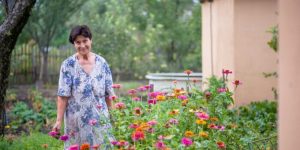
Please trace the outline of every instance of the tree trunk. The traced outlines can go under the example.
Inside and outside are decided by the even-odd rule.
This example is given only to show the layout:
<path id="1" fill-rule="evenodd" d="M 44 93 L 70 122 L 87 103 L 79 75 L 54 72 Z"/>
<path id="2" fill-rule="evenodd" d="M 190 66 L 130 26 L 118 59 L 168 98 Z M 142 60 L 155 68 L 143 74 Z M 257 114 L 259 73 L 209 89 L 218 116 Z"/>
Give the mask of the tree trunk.
<path id="1" fill-rule="evenodd" d="M 41 54 L 42 54 L 40 67 L 39 78 L 39 82 L 38 80 L 39 86 L 41 86 L 43 85 L 43 83 L 47 83 L 48 81 L 48 51 L 46 51 L 40 50 Z"/>
<path id="2" fill-rule="evenodd" d="M 1 4 L 3 4 L 5 8 L 9 8 L 5 9 L 7 15 L 3 23 L 1 24 L 0 29 L 0 110 L 1 114 L 0 123 L 0 131 L 2 136 L 4 136 L 4 130 L 7 122 L 6 121 L 5 102 L 6 90 L 8 86 L 8 79 L 10 71 L 10 67 L 11 55 L 13 49 L 14 49 L 17 39 L 23 28 L 27 22 L 30 15 L 30 12 L 35 2 L 35 0 L 17 0 L 9 1 L 11 0 L 6 0 Z"/>

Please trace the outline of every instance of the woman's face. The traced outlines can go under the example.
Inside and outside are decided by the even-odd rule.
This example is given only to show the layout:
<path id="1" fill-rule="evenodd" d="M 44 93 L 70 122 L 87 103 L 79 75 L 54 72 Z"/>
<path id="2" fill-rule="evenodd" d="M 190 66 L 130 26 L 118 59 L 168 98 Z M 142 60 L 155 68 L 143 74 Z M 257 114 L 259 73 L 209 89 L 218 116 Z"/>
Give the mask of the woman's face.
<path id="1" fill-rule="evenodd" d="M 91 48 L 92 40 L 91 40 L 88 38 L 81 35 L 80 35 L 78 36 L 77 36 L 74 42 L 74 46 L 77 52 L 82 55 L 87 55 L 91 50 Z"/>

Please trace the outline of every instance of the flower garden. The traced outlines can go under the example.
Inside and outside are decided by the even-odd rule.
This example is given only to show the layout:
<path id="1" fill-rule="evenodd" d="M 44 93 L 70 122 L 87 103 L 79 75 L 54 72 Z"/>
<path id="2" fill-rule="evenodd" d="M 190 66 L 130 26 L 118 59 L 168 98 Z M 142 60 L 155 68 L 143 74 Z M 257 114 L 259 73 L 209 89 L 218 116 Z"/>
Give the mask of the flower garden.
<path id="1" fill-rule="evenodd" d="M 240 86 L 242 86 L 240 80 L 228 81 L 228 77 L 232 72 L 228 70 L 222 70 L 223 77 L 219 79 L 213 76 L 207 80 L 207 89 L 201 90 L 194 85 L 193 79 L 189 79 L 186 84 L 187 90 L 180 89 L 176 87 L 176 81 L 174 81 L 173 89 L 169 92 L 151 91 L 151 85 L 140 86 L 139 88 L 129 90 L 127 95 L 123 96 L 119 95 L 119 91 L 123 86 L 119 84 L 114 85 L 117 96 L 110 97 L 115 108 L 110 111 L 113 130 L 116 140 L 110 143 L 115 149 L 140 150 L 148 149 L 159 150 L 184 149 L 190 150 L 207 149 L 277 149 L 277 103 L 273 101 L 254 102 L 246 106 L 234 107 L 233 92 L 229 90 L 229 84 L 234 84 L 234 90 Z M 0 148 L 10 149 L 63 149 L 63 141 L 66 141 L 70 135 L 60 135 L 46 130 L 42 133 L 35 130 L 31 130 L 29 136 L 25 134 L 17 138 L 7 138 L 0 142 Z M 81 145 L 74 144 L 68 149 L 73 150 L 96 149 L 100 150 L 108 145 L 90 145 L 86 143 Z M 106 123 L 100 121 L 90 120 L 90 126 Z M 30 118 L 24 122 L 33 121 L 38 121 Z M 184 72 L 190 74 L 193 72 L 188 70 Z M 41 110 L 45 107 L 41 101 Z"/>

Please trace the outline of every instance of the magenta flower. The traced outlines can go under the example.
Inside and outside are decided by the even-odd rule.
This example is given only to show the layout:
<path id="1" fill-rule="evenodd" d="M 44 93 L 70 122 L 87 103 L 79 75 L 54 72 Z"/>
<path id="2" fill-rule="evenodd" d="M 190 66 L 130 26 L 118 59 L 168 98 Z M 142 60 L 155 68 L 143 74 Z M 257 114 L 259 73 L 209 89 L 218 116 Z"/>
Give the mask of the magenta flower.
<path id="1" fill-rule="evenodd" d="M 231 74 L 232 74 L 232 71 L 224 69 L 222 70 L 222 74 L 226 75 Z"/>
<path id="2" fill-rule="evenodd" d="M 115 108 L 120 109 L 124 109 L 126 107 L 124 103 L 123 102 L 119 102 L 115 104 Z"/>
<path id="3" fill-rule="evenodd" d="M 164 95 L 164 93 L 160 92 L 151 92 L 147 95 L 151 98 L 155 98 L 159 95 Z"/>
<path id="4" fill-rule="evenodd" d="M 148 85 L 143 86 L 148 90 L 151 88 L 151 87 L 152 86 Z"/>
<path id="5" fill-rule="evenodd" d="M 117 141 L 117 146 L 125 146 L 129 144 L 127 141 L 122 140 L 118 142 Z"/>
<path id="6" fill-rule="evenodd" d="M 219 88 L 217 89 L 218 93 L 221 93 L 226 92 L 226 89 L 224 88 Z"/>
<path id="7" fill-rule="evenodd" d="M 133 100 L 135 101 L 139 101 L 142 100 L 138 97 L 134 97 Z"/>
<path id="8" fill-rule="evenodd" d="M 225 126 L 218 126 L 218 128 L 220 131 L 224 131 L 225 130 Z"/>
<path id="9" fill-rule="evenodd" d="M 117 145 L 118 143 L 118 141 L 111 141 L 112 146 L 113 145 Z"/>
<path id="10" fill-rule="evenodd" d="M 65 142 L 66 141 L 70 138 L 69 137 L 68 135 L 62 135 L 62 137 L 61 135 L 59 139 Z"/>
<path id="11" fill-rule="evenodd" d="M 187 147 L 193 144 L 193 141 L 189 138 L 184 137 L 183 139 L 182 137 L 181 143 Z"/>
<path id="12" fill-rule="evenodd" d="M 180 95 L 179 94 L 178 99 L 182 100 L 186 100 L 187 98 L 187 96 L 185 95 Z"/>
<path id="13" fill-rule="evenodd" d="M 78 150 L 79 149 L 79 145 L 77 144 L 73 144 L 75 145 L 71 145 L 68 150 Z"/>
<path id="14" fill-rule="evenodd" d="M 57 135 L 58 137 L 60 133 L 56 131 L 51 131 L 47 134 L 50 135 L 52 137 L 57 138 Z"/>
<path id="15" fill-rule="evenodd" d="M 157 101 L 155 100 L 157 99 L 149 99 L 148 102 L 149 105 L 152 105 L 150 104 L 155 105 Z"/>
<path id="16" fill-rule="evenodd" d="M 157 142 L 156 142 L 155 146 L 158 150 L 162 150 L 166 148 L 166 145 L 162 142 L 164 141 L 159 141 Z"/>
<path id="17" fill-rule="evenodd" d="M 89 121 L 89 125 L 93 126 L 97 124 L 97 120 L 96 119 L 92 119 L 90 120 Z"/>
<path id="18" fill-rule="evenodd" d="M 204 120 L 208 120 L 209 119 L 209 115 L 207 113 L 203 112 L 197 112 L 195 113 L 198 118 Z"/>

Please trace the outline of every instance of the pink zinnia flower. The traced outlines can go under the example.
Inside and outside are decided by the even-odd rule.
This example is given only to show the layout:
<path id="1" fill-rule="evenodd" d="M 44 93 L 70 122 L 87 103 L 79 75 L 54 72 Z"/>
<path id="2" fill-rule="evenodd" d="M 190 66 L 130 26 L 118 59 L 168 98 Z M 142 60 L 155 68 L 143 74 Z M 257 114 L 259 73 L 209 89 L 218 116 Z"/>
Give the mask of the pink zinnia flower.
<path id="1" fill-rule="evenodd" d="M 164 136 L 163 135 L 159 135 L 158 138 L 159 140 L 163 140 L 164 138 Z"/>
<path id="2" fill-rule="evenodd" d="M 164 141 L 158 141 L 155 145 L 155 146 L 158 150 L 162 150 L 166 148 L 166 145 L 162 142 Z"/>
<path id="3" fill-rule="evenodd" d="M 149 105 L 152 105 L 150 104 L 155 105 L 157 101 L 155 100 L 157 99 L 149 99 L 148 102 Z"/>
<path id="4" fill-rule="evenodd" d="M 183 139 L 182 137 L 181 143 L 185 145 L 187 147 L 193 144 L 193 141 L 189 138 L 184 137 Z"/>
<path id="5" fill-rule="evenodd" d="M 121 85 L 119 84 L 114 84 L 113 83 L 112 88 L 116 88 L 117 89 L 121 88 Z"/>
<path id="6" fill-rule="evenodd" d="M 113 101 L 117 99 L 119 97 L 115 96 L 109 96 L 109 100 L 113 100 Z"/>
<path id="7" fill-rule="evenodd" d="M 129 144 L 128 142 L 124 140 L 121 140 L 117 142 L 117 146 L 125 146 Z"/>
<path id="8" fill-rule="evenodd" d="M 163 93 L 161 92 L 152 92 L 147 95 L 151 98 L 155 98 L 159 95 L 163 95 Z"/>
<path id="9" fill-rule="evenodd" d="M 96 119 L 93 119 L 89 120 L 89 125 L 93 125 L 92 126 L 96 125 L 97 121 Z"/>
<path id="10" fill-rule="evenodd" d="M 124 103 L 123 102 L 119 102 L 115 104 L 115 108 L 120 109 L 124 109 L 126 107 Z"/>
<path id="11" fill-rule="evenodd" d="M 151 126 L 153 126 L 157 124 L 157 121 L 155 120 L 150 120 L 152 121 L 148 121 L 147 124 Z"/>
<path id="12" fill-rule="evenodd" d="M 198 118 L 204 120 L 208 120 L 209 119 L 209 115 L 207 113 L 203 112 L 198 112 L 200 113 L 195 113 Z"/>
<path id="13" fill-rule="evenodd" d="M 79 149 L 79 145 L 77 144 L 73 144 L 75 145 L 71 145 L 68 150 L 78 150 Z"/>
<path id="14" fill-rule="evenodd" d="M 154 133 L 155 131 L 155 129 L 154 128 L 150 128 L 146 131 L 149 133 Z"/>
<path id="15" fill-rule="evenodd" d="M 185 95 L 180 95 L 179 94 L 178 99 L 182 100 L 186 100 L 187 98 L 187 96 Z"/>
<path id="16" fill-rule="evenodd" d="M 147 88 L 144 86 L 142 86 L 137 89 L 137 90 L 141 92 L 147 91 Z"/>
<path id="17" fill-rule="evenodd" d="M 128 91 L 128 94 L 131 95 L 131 96 L 136 94 L 138 92 L 134 89 L 132 89 Z"/>
<path id="18" fill-rule="evenodd" d="M 135 123 L 132 124 L 128 127 L 130 128 L 134 128 L 135 129 L 139 127 L 139 125 Z"/>
<path id="19" fill-rule="evenodd" d="M 226 92 L 226 89 L 224 88 L 219 88 L 217 89 L 218 93 L 221 93 Z"/>
<path id="20" fill-rule="evenodd" d="M 142 100 L 138 97 L 133 97 L 133 100 L 135 101 L 139 101 Z"/>

